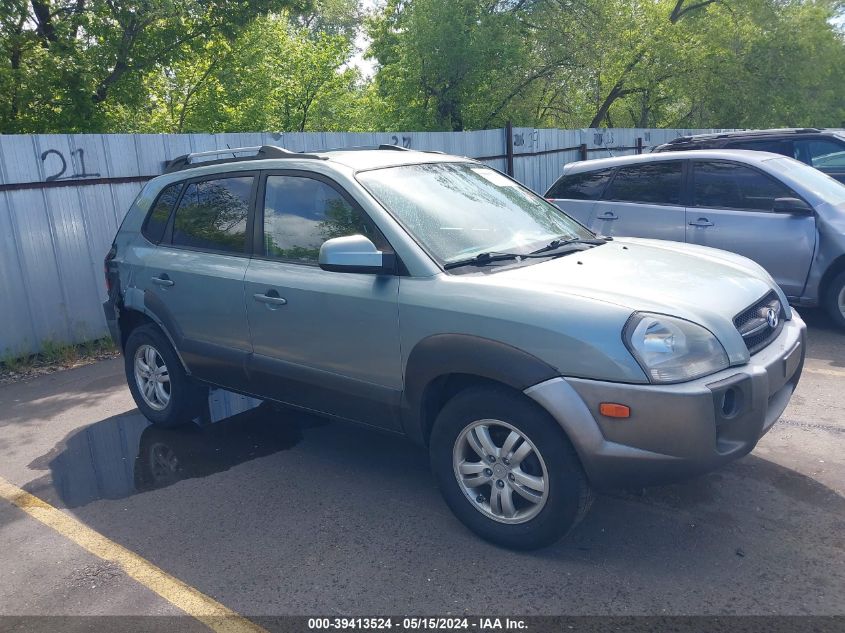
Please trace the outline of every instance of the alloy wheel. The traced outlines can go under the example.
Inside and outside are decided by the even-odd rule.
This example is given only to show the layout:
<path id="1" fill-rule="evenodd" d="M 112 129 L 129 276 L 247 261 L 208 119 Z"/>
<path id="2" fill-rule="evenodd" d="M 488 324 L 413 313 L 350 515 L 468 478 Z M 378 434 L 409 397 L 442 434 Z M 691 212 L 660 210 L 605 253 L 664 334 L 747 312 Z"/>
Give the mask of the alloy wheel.
<path id="1" fill-rule="evenodd" d="M 171 393 L 171 387 L 168 369 L 160 353 L 152 345 L 144 344 L 139 346 L 134 355 L 134 372 L 137 387 L 145 403 L 154 410 L 159 411 L 165 409 L 170 401 Z"/>
<path id="2" fill-rule="evenodd" d="M 512 425 L 500 420 L 485 419 L 475 421 L 466 426 L 456 440 L 453 451 L 454 474 L 463 493 L 478 511 L 495 521 L 512 524 L 523 523 L 532 519 L 542 510 L 548 499 L 548 472 L 544 461 L 539 451 L 529 438 Z"/>
<path id="3" fill-rule="evenodd" d="M 840 290 L 839 295 L 838 293 L 837 303 L 840 314 L 845 318 L 845 285 Z"/>

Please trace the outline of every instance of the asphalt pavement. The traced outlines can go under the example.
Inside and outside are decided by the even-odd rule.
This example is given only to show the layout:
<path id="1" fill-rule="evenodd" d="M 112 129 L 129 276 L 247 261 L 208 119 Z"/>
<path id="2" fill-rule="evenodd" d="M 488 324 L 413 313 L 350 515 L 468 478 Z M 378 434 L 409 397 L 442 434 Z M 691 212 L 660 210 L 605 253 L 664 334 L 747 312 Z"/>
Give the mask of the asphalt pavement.
<path id="1" fill-rule="evenodd" d="M 171 576 L 244 616 L 302 615 L 593 614 L 844 615 L 845 606 L 845 334 L 836 330 L 822 313 L 807 311 L 809 345 L 803 380 L 781 420 L 750 455 L 714 473 L 675 485 L 599 496 L 586 520 L 568 537 L 548 549 L 527 553 L 509 552 L 477 539 L 452 516 L 436 489 L 423 450 L 400 438 L 300 413 L 261 408 L 202 428 L 163 430 L 151 428 L 133 405 L 119 358 L 0 387 L 0 477 L 40 498 Z M 175 615 L 182 610 L 134 578 L 0 498 L 0 615 Z"/>

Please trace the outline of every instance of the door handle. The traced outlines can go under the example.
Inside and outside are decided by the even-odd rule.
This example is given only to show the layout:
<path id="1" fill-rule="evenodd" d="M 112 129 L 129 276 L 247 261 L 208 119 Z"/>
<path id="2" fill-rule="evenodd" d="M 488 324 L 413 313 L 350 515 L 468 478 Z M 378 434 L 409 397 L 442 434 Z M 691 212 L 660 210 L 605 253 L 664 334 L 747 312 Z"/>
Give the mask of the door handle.
<path id="1" fill-rule="evenodd" d="M 710 227 L 714 225 L 713 223 L 706 218 L 702 217 L 697 220 L 693 222 L 689 222 L 689 226 L 704 227 Z"/>
<path id="2" fill-rule="evenodd" d="M 615 220 L 619 219 L 617 215 L 612 212 L 609 211 L 597 217 L 602 220 Z"/>
<path id="3" fill-rule="evenodd" d="M 165 273 L 160 277 L 152 277 L 151 280 L 153 284 L 158 285 L 164 287 L 171 287 L 175 285 L 175 282 L 169 279 L 169 278 Z"/>
<path id="4" fill-rule="evenodd" d="M 254 296 L 255 301 L 266 304 L 271 308 L 274 306 L 279 306 L 284 305 L 287 303 L 286 299 L 280 297 L 276 291 L 272 290 L 265 294 L 259 293 L 255 293 Z"/>

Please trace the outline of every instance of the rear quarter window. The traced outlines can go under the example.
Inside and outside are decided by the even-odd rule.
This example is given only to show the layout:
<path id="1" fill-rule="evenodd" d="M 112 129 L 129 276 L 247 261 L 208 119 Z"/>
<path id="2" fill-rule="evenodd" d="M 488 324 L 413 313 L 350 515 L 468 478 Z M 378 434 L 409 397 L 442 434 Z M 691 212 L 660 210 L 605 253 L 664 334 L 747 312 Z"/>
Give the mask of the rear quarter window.
<path id="1" fill-rule="evenodd" d="M 162 239 L 172 210 L 178 199 L 184 183 L 180 182 L 169 185 L 164 188 L 156 199 L 142 227 L 142 233 L 151 243 L 159 243 Z"/>

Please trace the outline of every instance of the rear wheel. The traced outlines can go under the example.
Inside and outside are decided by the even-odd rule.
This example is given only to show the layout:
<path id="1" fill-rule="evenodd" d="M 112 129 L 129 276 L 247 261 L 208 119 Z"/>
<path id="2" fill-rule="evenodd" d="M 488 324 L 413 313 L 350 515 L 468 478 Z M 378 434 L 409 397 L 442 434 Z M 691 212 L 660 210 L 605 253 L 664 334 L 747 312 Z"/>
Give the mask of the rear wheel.
<path id="1" fill-rule="evenodd" d="M 834 278 L 828 287 L 825 299 L 825 307 L 829 314 L 836 324 L 845 329 L 845 270 Z"/>
<path id="2" fill-rule="evenodd" d="M 461 521 L 480 536 L 497 544 L 516 549 L 533 549 L 553 543 L 575 526 L 588 510 L 592 496 L 577 455 L 559 425 L 537 404 L 504 388 L 479 386 L 460 393 L 447 403 L 436 420 L 431 439 L 431 458 L 432 468 L 446 502 Z"/>
<path id="3" fill-rule="evenodd" d="M 155 325 L 145 324 L 132 331 L 127 340 L 124 352 L 125 370 L 130 391 L 141 413 L 156 426 L 171 427 L 189 422 L 201 413 L 205 389 L 198 385 L 188 377 L 169 341 Z"/>

